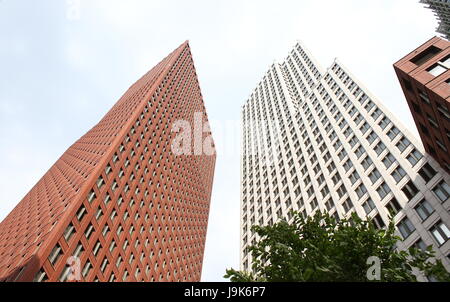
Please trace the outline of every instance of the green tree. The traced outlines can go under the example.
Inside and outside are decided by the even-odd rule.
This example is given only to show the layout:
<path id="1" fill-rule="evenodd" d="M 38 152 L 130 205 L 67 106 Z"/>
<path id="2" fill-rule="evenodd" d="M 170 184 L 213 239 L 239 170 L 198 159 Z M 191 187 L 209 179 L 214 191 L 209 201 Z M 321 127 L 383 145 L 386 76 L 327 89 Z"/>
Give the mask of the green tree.
<path id="1" fill-rule="evenodd" d="M 338 221 L 327 214 L 318 213 L 313 217 L 304 218 L 298 213 L 294 213 L 294 221 L 291 225 L 285 221 L 281 221 L 271 226 L 254 226 L 251 230 L 261 236 L 257 243 L 249 248 L 253 258 L 253 273 L 243 272 L 232 269 L 227 270 L 224 277 L 229 279 L 233 282 L 252 282 L 256 281 L 269 282 L 363 282 L 370 281 L 367 276 L 372 264 L 368 261 L 369 257 L 377 256 L 380 261 L 380 281 L 391 282 L 414 282 L 418 280 L 413 271 L 419 271 L 426 276 L 431 276 L 440 281 L 450 281 L 450 274 L 446 270 L 440 260 L 436 259 L 431 246 L 425 251 L 414 248 L 404 251 L 397 250 L 396 245 L 400 238 L 395 235 L 395 228 L 392 221 L 386 229 L 377 229 L 372 222 L 360 219 L 355 213 L 351 218 Z"/>

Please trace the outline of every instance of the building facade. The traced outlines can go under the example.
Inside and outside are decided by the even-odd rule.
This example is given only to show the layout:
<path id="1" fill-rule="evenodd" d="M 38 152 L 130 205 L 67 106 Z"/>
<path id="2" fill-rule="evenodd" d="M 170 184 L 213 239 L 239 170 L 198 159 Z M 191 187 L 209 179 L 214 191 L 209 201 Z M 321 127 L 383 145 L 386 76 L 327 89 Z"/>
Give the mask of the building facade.
<path id="1" fill-rule="evenodd" d="M 414 245 L 423 248 L 432 245 L 448 270 L 450 270 L 450 230 L 450 177 L 431 156 L 427 155 L 415 138 L 337 59 L 328 70 L 323 70 L 305 48 L 299 42 L 281 64 L 275 63 L 270 68 L 244 105 L 242 111 L 243 132 L 241 170 L 241 270 L 251 270 L 252 259 L 248 249 L 258 238 L 251 231 L 251 225 L 270 225 L 282 218 L 292 221 L 291 210 L 298 211 L 305 217 L 313 215 L 318 211 L 328 212 L 337 218 L 348 217 L 354 211 L 361 217 L 369 217 L 380 229 L 389 223 L 389 214 L 393 213 L 399 235 L 404 239 L 398 246 L 401 250 Z"/>
<path id="2" fill-rule="evenodd" d="M 436 31 L 441 34 L 447 39 L 450 39 L 450 0 L 420 0 L 420 3 L 426 4 L 428 8 L 432 10 L 439 21 L 439 25 Z"/>
<path id="3" fill-rule="evenodd" d="M 4 281 L 119 281 L 200 281 L 216 155 L 175 155 L 171 147 L 172 142 L 178 133 L 172 131 L 172 124 L 179 119 L 194 124 L 195 113 L 200 112 L 203 122 L 208 121 L 189 45 L 185 42 L 133 85 L 97 125 L 70 147 L 5 219 L 0 225 L 0 279 Z M 209 139 L 213 148 L 211 132 L 202 132 L 202 138 Z"/>
<path id="4" fill-rule="evenodd" d="M 393 65 L 394 67 L 420 135 L 421 139 L 426 151 L 434 157 L 448 173 L 450 170 L 450 56 L 450 43 L 446 40 L 434 37 Z"/>

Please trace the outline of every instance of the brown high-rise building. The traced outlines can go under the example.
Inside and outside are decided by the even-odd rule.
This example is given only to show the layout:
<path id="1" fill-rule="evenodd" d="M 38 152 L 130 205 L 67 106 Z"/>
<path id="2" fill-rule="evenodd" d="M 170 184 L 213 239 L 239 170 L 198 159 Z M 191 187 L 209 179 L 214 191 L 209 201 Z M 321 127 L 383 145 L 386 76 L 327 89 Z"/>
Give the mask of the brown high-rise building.
<path id="1" fill-rule="evenodd" d="M 427 152 L 433 156 L 447 172 L 450 172 L 450 56 L 450 42 L 440 38 L 434 37 L 396 63 L 395 62 L 394 67 L 421 137 L 424 146 Z"/>
<path id="2" fill-rule="evenodd" d="M 177 145 L 173 143 L 181 132 L 180 126 L 173 132 L 174 123 L 193 125 L 199 121 L 207 122 L 205 109 L 188 42 L 185 42 L 133 85 L 99 123 L 67 150 L 0 225 L 0 280 L 11 281 L 200 281 L 215 162 L 214 146 L 208 126 L 191 142 L 182 141 L 189 149 L 200 141 L 206 147 L 211 147 L 209 152 L 191 154 L 176 152 Z"/>

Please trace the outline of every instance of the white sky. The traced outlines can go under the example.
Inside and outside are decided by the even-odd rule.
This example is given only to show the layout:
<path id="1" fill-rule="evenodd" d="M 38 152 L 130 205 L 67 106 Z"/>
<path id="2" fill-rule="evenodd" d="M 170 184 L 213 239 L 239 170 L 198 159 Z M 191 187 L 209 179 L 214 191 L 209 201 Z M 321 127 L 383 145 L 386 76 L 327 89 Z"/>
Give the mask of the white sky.
<path id="1" fill-rule="evenodd" d="M 237 1 L 233 0 L 217 1 L 80 0 L 79 19 L 74 20 L 67 2 L 59 0 L 0 0 L 0 220 L 4 218 L 72 143 L 92 127 L 113 105 L 130 85 L 186 39 L 190 42 L 209 118 L 221 124 L 239 120 L 241 106 L 274 60 L 282 60 L 298 40 L 302 41 L 324 68 L 328 67 L 337 56 L 413 133 L 417 132 L 394 72 L 392 64 L 434 35 L 437 23 L 430 11 L 414 0 L 349 0 Z M 227 267 L 239 268 L 239 154 L 218 153 L 203 271 L 203 281 L 221 281 Z M 213 134 L 218 145 L 225 145 L 226 137 L 214 134 L 214 123 Z"/>

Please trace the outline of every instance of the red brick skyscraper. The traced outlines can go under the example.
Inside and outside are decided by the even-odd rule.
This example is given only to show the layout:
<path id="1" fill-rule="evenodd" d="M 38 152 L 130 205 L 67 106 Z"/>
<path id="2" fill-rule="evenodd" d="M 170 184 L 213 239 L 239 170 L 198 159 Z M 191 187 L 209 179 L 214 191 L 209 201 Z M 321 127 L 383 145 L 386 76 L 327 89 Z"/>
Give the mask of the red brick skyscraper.
<path id="1" fill-rule="evenodd" d="M 177 155 L 172 152 L 172 143 L 178 134 L 171 129 L 175 121 L 183 120 L 194 126 L 195 113 L 200 112 L 203 122 L 207 122 L 205 109 L 188 42 L 185 42 L 132 86 L 98 124 L 67 150 L 0 225 L 0 280 L 9 281 L 200 281 L 215 162 L 215 155 Z M 199 137 L 212 145 L 209 128 Z"/>
<path id="2" fill-rule="evenodd" d="M 450 170 L 450 42 L 440 38 L 434 37 L 393 65 L 400 82 L 424 146 L 426 151 L 434 157 L 448 173 Z"/>

